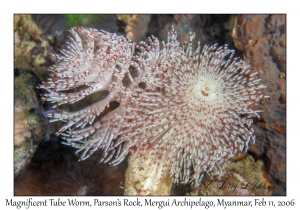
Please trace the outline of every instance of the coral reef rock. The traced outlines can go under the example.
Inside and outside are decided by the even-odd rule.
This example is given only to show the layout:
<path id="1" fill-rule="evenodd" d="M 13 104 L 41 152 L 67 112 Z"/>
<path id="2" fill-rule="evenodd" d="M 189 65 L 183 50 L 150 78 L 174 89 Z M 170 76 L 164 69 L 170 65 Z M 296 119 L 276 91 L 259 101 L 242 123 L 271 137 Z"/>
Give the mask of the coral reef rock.
<path id="1" fill-rule="evenodd" d="M 257 195 L 261 196 L 268 195 L 272 195 L 274 189 L 276 191 L 277 186 L 272 184 L 264 175 L 265 173 L 265 169 L 264 164 L 262 160 L 256 160 L 250 155 L 248 155 L 243 158 L 237 161 L 229 161 L 226 166 L 226 173 L 221 180 L 206 180 L 201 186 L 199 190 L 195 189 L 188 194 L 193 195 L 210 195 L 208 196 L 223 195 L 227 196 L 230 195 L 236 195 L 240 196 Z"/>
<path id="2" fill-rule="evenodd" d="M 39 79 L 30 71 L 22 69 L 15 69 L 14 72 L 14 114 L 14 174 L 18 175 L 20 171 L 30 160 L 38 145 L 43 138 L 45 132 L 46 118 L 37 111 L 36 106 L 39 106 L 37 94 L 36 89 L 36 85 L 40 83 Z"/>
<path id="3" fill-rule="evenodd" d="M 261 119 L 254 123 L 254 127 L 257 138 L 256 144 L 250 147 L 250 151 L 265 161 L 266 168 L 271 180 L 280 185 L 285 189 L 286 177 L 286 73 L 286 15 L 237 15 L 232 35 L 237 48 L 243 51 L 245 61 L 250 64 L 259 72 L 259 76 L 267 87 L 263 92 L 270 98 L 265 98 L 257 107 L 262 110 Z"/>
<path id="4" fill-rule="evenodd" d="M 170 168 L 165 167 L 161 164 L 156 164 L 157 157 L 152 156 L 148 158 L 148 151 L 140 151 L 139 157 L 130 156 L 128 162 L 128 167 L 125 175 L 126 179 L 124 193 L 124 195 L 170 195 L 171 185 L 172 187 L 172 181 L 170 178 L 169 172 Z"/>

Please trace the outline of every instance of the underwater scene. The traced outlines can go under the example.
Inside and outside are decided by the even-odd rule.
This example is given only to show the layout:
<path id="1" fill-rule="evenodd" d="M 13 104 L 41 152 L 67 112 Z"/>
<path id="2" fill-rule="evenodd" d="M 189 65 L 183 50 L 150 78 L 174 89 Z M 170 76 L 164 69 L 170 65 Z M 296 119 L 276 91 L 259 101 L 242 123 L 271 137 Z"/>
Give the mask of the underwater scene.
<path id="1" fill-rule="evenodd" d="M 211 14 L 134 14 L 62 14 L 56 15 L 44 14 L 14 14 L 14 196 L 47 196 L 51 195 L 86 196 L 158 195 L 187 196 L 259 196 L 286 195 L 286 14 L 253 14 L 249 15 Z"/>

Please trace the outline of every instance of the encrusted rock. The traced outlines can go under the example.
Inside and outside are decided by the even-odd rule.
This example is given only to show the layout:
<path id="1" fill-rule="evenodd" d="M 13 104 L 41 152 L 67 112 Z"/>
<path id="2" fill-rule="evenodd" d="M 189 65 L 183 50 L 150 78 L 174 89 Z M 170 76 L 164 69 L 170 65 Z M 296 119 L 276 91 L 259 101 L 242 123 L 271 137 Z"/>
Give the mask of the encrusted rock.
<path id="1" fill-rule="evenodd" d="M 126 38 L 135 42 L 139 42 L 144 39 L 148 28 L 148 23 L 150 22 L 151 16 L 151 15 L 144 14 L 142 15 L 128 15 L 122 14 L 124 15 L 117 15 L 118 20 L 119 20 L 125 23 L 126 25 L 125 31 L 126 35 Z"/>
<path id="2" fill-rule="evenodd" d="M 201 186 L 199 190 L 194 190 L 188 194 L 193 195 L 208 195 L 212 196 L 219 195 L 238 195 L 242 196 L 255 195 L 261 195 L 259 196 L 268 195 L 272 195 L 274 189 L 276 191 L 277 186 L 272 184 L 264 175 L 265 173 L 265 168 L 262 160 L 255 160 L 251 155 L 247 155 L 247 156 L 237 161 L 232 161 L 227 164 L 226 169 L 226 175 L 220 180 L 206 180 Z"/>
<path id="3" fill-rule="evenodd" d="M 233 30 L 233 37 L 237 48 L 243 51 L 244 56 L 244 60 L 248 63 L 252 64 L 253 68 L 259 70 L 259 75 L 263 82 L 268 87 L 264 91 L 269 98 L 265 98 L 257 108 L 263 110 L 261 117 L 254 125 L 257 138 L 256 144 L 251 146 L 250 151 L 259 157 L 264 158 L 266 170 L 277 184 L 281 184 L 285 189 L 286 175 L 286 76 L 286 15 L 238 15 L 235 22 L 235 26 Z"/>
<path id="4" fill-rule="evenodd" d="M 148 158 L 147 150 L 143 151 L 140 151 L 136 157 L 130 156 L 128 160 L 128 167 L 125 176 L 126 180 L 125 184 L 124 195 L 170 195 L 171 188 L 172 184 L 172 180 L 170 179 L 169 172 L 170 168 L 163 167 L 163 164 L 158 164 L 156 160 L 158 157 L 153 159 L 153 157 Z"/>
<path id="5" fill-rule="evenodd" d="M 20 171 L 30 160 L 38 145 L 43 138 L 45 131 L 46 120 L 36 109 L 38 101 L 37 94 L 35 90 L 35 86 L 39 83 L 37 78 L 32 72 L 22 69 L 15 69 L 14 90 L 15 99 L 14 102 L 14 168 L 14 174 L 17 175 Z"/>

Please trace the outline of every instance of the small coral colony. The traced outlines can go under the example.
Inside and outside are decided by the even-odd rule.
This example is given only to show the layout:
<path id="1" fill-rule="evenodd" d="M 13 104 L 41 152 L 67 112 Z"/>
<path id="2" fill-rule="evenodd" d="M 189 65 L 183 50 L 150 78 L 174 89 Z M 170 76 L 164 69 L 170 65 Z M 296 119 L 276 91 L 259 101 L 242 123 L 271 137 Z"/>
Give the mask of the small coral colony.
<path id="1" fill-rule="evenodd" d="M 64 144 L 74 147 L 80 155 L 80 160 L 84 160 L 98 150 L 103 150 L 102 162 L 108 162 L 112 165 L 118 165 L 128 154 L 137 155 L 140 150 L 146 150 L 148 157 L 154 158 L 159 165 L 167 166 L 174 183 L 199 183 L 204 175 L 210 172 L 217 171 L 222 172 L 223 164 L 239 151 L 247 151 L 250 141 L 255 142 L 254 130 L 251 126 L 254 117 L 260 118 L 258 114 L 262 110 L 256 110 L 256 106 L 263 95 L 261 90 L 265 87 L 258 77 L 258 73 L 243 61 L 234 57 L 234 51 L 227 48 L 227 46 L 205 45 L 201 49 L 200 40 L 195 48 L 195 35 L 190 32 L 190 40 L 181 45 L 177 40 L 177 35 L 175 29 L 171 28 L 166 42 L 160 42 L 156 37 L 150 36 L 148 43 L 144 42 L 137 44 L 113 33 L 82 27 L 75 27 L 70 30 L 71 35 L 68 40 L 66 49 L 61 51 L 60 55 L 56 55 L 57 63 L 50 68 L 50 78 L 39 87 L 48 91 L 43 96 L 43 100 L 51 102 L 58 111 L 47 114 L 51 122 L 63 120 L 64 124 L 57 132 L 64 140 Z M 76 111 L 63 111 L 58 107 L 63 104 L 72 104 L 92 94 L 100 91 L 105 93 L 103 99 Z M 119 106 L 111 111 L 103 114 L 104 109 L 109 106 L 110 102 L 118 102 Z"/>

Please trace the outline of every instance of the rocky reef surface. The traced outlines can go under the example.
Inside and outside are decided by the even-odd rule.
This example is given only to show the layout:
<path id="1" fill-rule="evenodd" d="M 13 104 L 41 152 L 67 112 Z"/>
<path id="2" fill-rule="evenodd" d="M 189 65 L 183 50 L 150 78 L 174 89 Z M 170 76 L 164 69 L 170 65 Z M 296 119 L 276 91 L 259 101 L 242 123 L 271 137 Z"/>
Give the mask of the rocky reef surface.
<path id="1" fill-rule="evenodd" d="M 229 48 L 236 50 L 236 55 L 241 57 L 259 71 L 260 77 L 267 86 L 265 93 L 268 97 L 258 106 L 262 111 L 261 120 L 254 121 L 254 128 L 257 135 L 256 143 L 250 147 L 250 154 L 242 154 L 243 158 L 236 158 L 233 162 L 228 164 L 228 172 L 224 179 L 232 186 L 256 176 L 258 183 L 266 183 L 271 186 L 276 185 L 278 189 L 258 190 L 248 190 L 238 189 L 234 192 L 220 189 L 215 181 L 211 181 L 214 190 L 196 189 L 189 185 L 168 186 L 167 194 L 176 195 L 285 195 L 286 177 L 286 55 L 286 15 L 142 15 L 107 15 L 86 19 L 78 18 L 78 22 L 70 24 L 68 17 L 61 15 L 15 15 L 15 24 L 14 31 L 15 41 L 14 45 L 15 71 L 20 72 L 20 69 L 25 69 L 35 75 L 40 80 L 46 81 L 48 73 L 47 69 L 54 64 L 56 58 L 51 55 L 57 53 L 64 48 L 64 44 L 69 28 L 77 24 L 117 33 L 136 42 L 147 40 L 148 36 L 153 35 L 162 40 L 166 40 L 166 35 L 172 24 L 176 29 L 181 43 L 188 39 L 188 31 L 196 32 L 196 40 L 200 39 L 202 44 L 229 44 Z M 37 112 L 29 91 L 28 101 L 30 105 L 25 115 L 18 112 L 24 101 L 20 102 L 18 92 L 22 91 L 26 92 L 26 88 L 18 86 L 19 82 L 15 82 L 15 145 L 22 141 L 31 144 L 21 148 L 27 148 L 28 158 L 16 159 L 15 166 L 20 164 L 15 171 L 15 195 L 123 195 L 126 190 L 132 187 L 139 189 L 138 185 L 125 185 L 125 173 L 127 166 L 127 159 L 117 167 L 110 167 L 104 164 L 96 164 L 97 154 L 82 162 L 77 162 L 77 156 L 73 153 L 73 149 L 60 144 L 61 139 L 54 135 L 60 125 L 52 124 L 47 132 L 45 117 Z M 28 126 L 28 122 L 35 122 L 39 120 L 39 126 L 45 129 L 36 128 L 23 133 L 23 140 L 19 140 L 18 129 L 24 125 Z M 50 106 L 40 104 L 39 92 L 31 85 L 35 100 L 45 111 Z M 92 167 L 100 177 L 93 176 L 86 171 Z M 25 155 L 18 155 L 20 149 L 15 147 L 15 159 Z M 255 175 L 249 175 L 249 170 L 256 170 Z M 58 168 L 50 174 L 49 169 Z M 59 185 L 63 185 L 60 192 Z M 34 112 L 36 117 L 31 117 Z M 66 178 L 61 180 L 60 176 Z"/>

